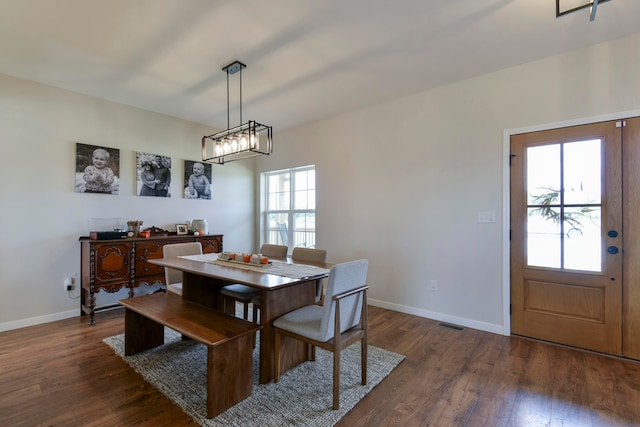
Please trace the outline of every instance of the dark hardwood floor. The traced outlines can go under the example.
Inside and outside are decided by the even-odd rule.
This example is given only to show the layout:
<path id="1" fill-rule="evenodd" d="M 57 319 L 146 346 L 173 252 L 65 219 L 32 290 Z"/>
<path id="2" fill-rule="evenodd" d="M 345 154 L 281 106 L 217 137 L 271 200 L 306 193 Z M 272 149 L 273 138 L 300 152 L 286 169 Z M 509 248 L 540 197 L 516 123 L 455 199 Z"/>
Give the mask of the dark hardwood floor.
<path id="1" fill-rule="evenodd" d="M 406 355 L 406 359 L 377 387 L 340 421 L 339 426 L 640 426 L 640 363 L 516 337 L 506 337 L 470 329 L 461 331 L 442 326 L 438 322 L 371 306 L 369 314 L 370 344 Z M 195 425 L 181 410 L 147 383 L 100 340 L 123 331 L 123 313 L 119 310 L 97 313 L 97 324 L 89 327 L 85 318 L 76 318 L 0 333 L 0 426 L 172 426 Z"/>

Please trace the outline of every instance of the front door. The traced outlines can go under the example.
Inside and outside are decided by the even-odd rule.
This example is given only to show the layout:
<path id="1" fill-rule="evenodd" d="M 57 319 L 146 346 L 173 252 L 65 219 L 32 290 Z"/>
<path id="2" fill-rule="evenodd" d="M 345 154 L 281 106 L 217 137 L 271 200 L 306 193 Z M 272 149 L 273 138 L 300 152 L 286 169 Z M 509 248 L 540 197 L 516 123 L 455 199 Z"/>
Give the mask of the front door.
<path id="1" fill-rule="evenodd" d="M 512 333 L 616 355 L 622 354 L 622 218 L 622 133 L 619 123 L 612 121 L 580 126 L 515 135 L 511 139 L 511 326 Z"/>

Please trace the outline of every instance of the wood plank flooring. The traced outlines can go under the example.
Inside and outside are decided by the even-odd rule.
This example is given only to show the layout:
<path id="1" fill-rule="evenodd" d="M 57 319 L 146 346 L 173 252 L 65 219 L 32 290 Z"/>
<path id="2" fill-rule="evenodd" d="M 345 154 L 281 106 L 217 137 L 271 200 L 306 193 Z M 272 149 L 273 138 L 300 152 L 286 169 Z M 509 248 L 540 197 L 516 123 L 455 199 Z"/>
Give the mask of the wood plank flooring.
<path id="1" fill-rule="evenodd" d="M 517 337 L 506 337 L 466 328 L 462 331 L 440 326 L 438 322 L 375 307 L 369 307 L 370 344 L 406 355 L 406 359 L 390 375 L 339 422 L 338 426 L 608 426 L 640 426 L 640 363 Z M 97 313 L 97 325 L 88 326 L 85 318 L 76 318 L 0 333 L 0 426 L 191 426 L 196 425 L 181 410 L 146 382 L 100 340 L 123 331 L 123 314 L 121 310 Z"/>

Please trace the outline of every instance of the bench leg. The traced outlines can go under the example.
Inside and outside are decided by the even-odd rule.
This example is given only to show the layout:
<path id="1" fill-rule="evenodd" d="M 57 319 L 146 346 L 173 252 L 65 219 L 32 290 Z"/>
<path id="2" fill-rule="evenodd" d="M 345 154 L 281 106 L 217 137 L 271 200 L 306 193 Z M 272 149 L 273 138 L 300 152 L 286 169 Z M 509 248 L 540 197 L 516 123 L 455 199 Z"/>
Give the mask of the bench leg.
<path id="1" fill-rule="evenodd" d="M 252 395 L 252 361 L 253 345 L 255 338 L 255 334 L 250 334 L 235 338 L 220 345 L 213 346 L 208 348 L 207 365 L 207 418 L 213 418 L 239 402 Z"/>
<path id="2" fill-rule="evenodd" d="M 133 311 L 125 307 L 125 357 L 157 346 L 164 344 L 164 326 Z"/>

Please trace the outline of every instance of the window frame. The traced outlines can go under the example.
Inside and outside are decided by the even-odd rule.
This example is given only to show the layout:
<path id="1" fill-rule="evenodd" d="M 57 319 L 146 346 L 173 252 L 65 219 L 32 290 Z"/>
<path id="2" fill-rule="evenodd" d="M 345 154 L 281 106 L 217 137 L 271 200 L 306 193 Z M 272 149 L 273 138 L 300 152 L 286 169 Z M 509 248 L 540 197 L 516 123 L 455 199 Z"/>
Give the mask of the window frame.
<path id="1" fill-rule="evenodd" d="M 276 244 L 287 244 L 290 253 L 295 246 L 308 247 L 315 247 L 315 238 L 316 234 L 315 221 L 317 203 L 316 169 L 314 164 L 305 166 L 266 172 L 261 173 L 261 186 L 260 205 L 262 206 L 261 221 L 261 240 L 263 243 Z M 276 192 L 271 192 L 270 183 L 270 178 L 276 176 L 289 174 L 288 203 L 288 209 L 270 209 L 269 202 L 270 196 Z M 307 186 L 303 191 L 307 192 L 313 190 L 313 200 L 312 204 L 313 208 L 308 207 L 304 209 L 296 209 L 296 190 L 300 191 L 300 189 L 296 189 L 296 173 L 313 171 L 314 178 L 312 187 Z M 305 228 L 302 232 L 290 226 L 295 223 L 296 216 L 313 214 L 314 220 L 314 225 L 311 231 Z M 269 218 L 273 215 L 279 215 L 286 218 L 286 242 L 283 241 L 282 232 L 277 226 L 272 226 Z M 303 233 L 304 237 L 297 243 L 295 234 Z"/>

